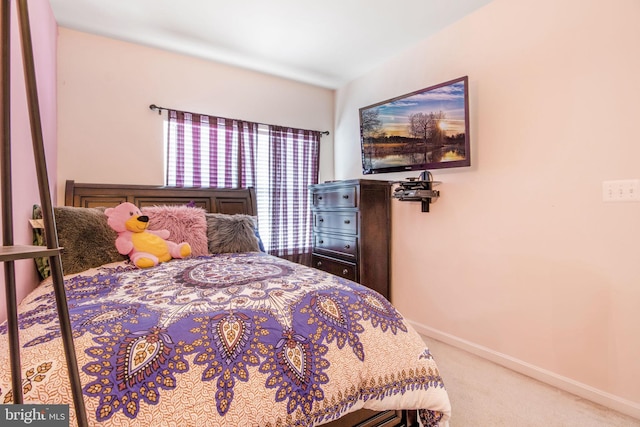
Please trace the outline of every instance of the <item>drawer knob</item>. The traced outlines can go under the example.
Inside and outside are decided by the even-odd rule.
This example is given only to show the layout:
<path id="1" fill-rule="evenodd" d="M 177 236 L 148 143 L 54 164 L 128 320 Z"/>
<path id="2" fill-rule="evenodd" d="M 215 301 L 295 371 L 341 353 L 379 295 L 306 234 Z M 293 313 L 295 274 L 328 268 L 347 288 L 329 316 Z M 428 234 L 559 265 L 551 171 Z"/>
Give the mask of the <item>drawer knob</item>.
<path id="1" fill-rule="evenodd" d="M 350 195 L 346 194 L 342 196 L 344 199 L 348 199 L 350 197 L 348 196 Z"/>
<path id="2" fill-rule="evenodd" d="M 344 276 L 348 275 L 348 271 L 347 269 L 343 269 L 342 273 L 344 274 L 342 275 L 346 275 Z"/>
<path id="3" fill-rule="evenodd" d="M 319 240 L 319 244 L 323 244 L 325 242 L 323 240 Z"/>
<path id="4" fill-rule="evenodd" d="M 318 200 L 322 200 L 324 198 L 322 196 L 318 196 Z"/>
<path id="5" fill-rule="evenodd" d="M 346 249 L 350 249 L 351 246 L 348 244 L 347 244 L 343 247 Z"/>
<path id="6" fill-rule="evenodd" d="M 347 220 L 344 220 L 345 225 L 346 224 L 350 224 L 351 221 L 349 219 L 345 219 Z"/>
<path id="7" fill-rule="evenodd" d="M 322 262 L 320 261 L 318 261 L 316 265 L 318 266 L 316 267 L 321 267 L 322 266 Z"/>
<path id="8" fill-rule="evenodd" d="M 323 222 L 324 220 L 321 216 L 319 219 L 319 222 Z"/>

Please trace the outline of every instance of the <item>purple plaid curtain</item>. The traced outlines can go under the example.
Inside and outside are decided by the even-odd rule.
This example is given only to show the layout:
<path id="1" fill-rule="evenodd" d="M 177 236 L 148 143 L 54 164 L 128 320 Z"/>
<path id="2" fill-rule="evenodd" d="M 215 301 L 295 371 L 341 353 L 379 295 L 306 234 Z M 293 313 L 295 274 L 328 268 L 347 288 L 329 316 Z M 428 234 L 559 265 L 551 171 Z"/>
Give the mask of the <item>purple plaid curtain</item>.
<path id="1" fill-rule="evenodd" d="M 167 127 L 166 184 L 170 186 L 187 187 L 255 187 L 257 196 L 259 231 L 268 253 L 310 266 L 311 256 L 311 233 L 312 223 L 308 186 L 318 182 L 319 132 L 264 125 L 249 122 L 178 111 L 169 110 Z"/>
<path id="2" fill-rule="evenodd" d="M 311 265 L 311 240 L 312 218 L 308 186 L 318 182 L 318 164 L 320 132 L 296 129 L 277 126 L 269 126 L 269 182 L 268 186 L 271 193 L 270 215 L 271 237 L 268 252 L 304 265 Z"/>
<path id="3" fill-rule="evenodd" d="M 166 184 L 170 186 L 185 187 L 221 187 L 226 188 L 255 186 L 256 180 L 255 160 L 257 145 L 257 123 L 214 117 L 193 113 L 169 110 L 166 134 L 167 140 Z"/>

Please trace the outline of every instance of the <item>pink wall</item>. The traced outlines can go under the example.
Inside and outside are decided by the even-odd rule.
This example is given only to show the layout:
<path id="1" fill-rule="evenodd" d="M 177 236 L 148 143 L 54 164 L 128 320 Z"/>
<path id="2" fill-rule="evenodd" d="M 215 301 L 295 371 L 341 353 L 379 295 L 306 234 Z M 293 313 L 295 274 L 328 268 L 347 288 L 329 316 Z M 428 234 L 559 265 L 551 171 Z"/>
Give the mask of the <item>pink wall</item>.
<path id="1" fill-rule="evenodd" d="M 32 232 L 28 222 L 34 202 L 39 204 L 39 199 L 26 97 L 22 63 L 22 55 L 15 2 L 12 3 L 11 53 L 11 98 L 12 163 L 14 244 L 32 244 Z M 57 118 L 56 105 L 56 51 L 57 25 L 48 1 L 30 0 L 28 3 L 39 96 L 40 110 L 50 183 L 53 190 L 56 177 L 57 150 L 56 125 Z M 18 300 L 22 299 L 39 281 L 33 260 L 15 261 Z M 0 321 L 6 319 L 6 306 L 4 294 L 4 271 L 0 277 L 2 284 L 0 291 Z"/>
<path id="2" fill-rule="evenodd" d="M 472 167 L 433 171 L 443 196 L 424 214 L 416 203 L 394 201 L 392 207 L 392 299 L 403 314 L 414 322 L 421 332 L 449 342 L 513 368 L 640 418 L 640 338 L 640 268 L 638 244 L 640 240 L 640 203 L 602 203 L 602 180 L 640 178 L 637 119 L 640 114 L 640 51 L 636 43 L 640 38 L 640 3 L 636 0 L 582 2 L 578 0 L 496 0 L 339 90 L 336 95 L 335 179 L 361 177 L 358 136 L 358 108 L 468 74 L 469 78 L 472 152 Z M 416 172 L 375 177 L 393 179 L 416 176 Z"/>

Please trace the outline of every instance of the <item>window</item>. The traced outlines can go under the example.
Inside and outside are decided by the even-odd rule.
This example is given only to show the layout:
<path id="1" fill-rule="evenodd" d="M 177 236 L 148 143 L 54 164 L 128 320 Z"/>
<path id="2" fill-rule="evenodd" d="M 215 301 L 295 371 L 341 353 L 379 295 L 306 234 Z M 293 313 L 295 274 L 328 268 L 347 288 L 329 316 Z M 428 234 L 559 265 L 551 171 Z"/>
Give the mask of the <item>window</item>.
<path id="1" fill-rule="evenodd" d="M 311 250 L 311 215 L 308 185 L 318 183 L 318 170 L 319 132 L 275 126 L 169 110 L 165 129 L 166 157 L 166 185 L 182 187 L 255 187 L 257 198 L 259 231 L 267 252 L 302 263 L 308 264 Z"/>

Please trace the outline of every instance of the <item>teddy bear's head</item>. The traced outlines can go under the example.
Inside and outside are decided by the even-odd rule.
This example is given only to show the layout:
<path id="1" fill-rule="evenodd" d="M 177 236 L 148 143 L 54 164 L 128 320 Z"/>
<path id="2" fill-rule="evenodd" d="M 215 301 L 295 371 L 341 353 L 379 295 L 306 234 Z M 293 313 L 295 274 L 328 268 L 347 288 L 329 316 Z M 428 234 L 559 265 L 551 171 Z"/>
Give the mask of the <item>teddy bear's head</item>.
<path id="1" fill-rule="evenodd" d="M 138 207 L 131 203 L 125 202 L 113 208 L 109 208 L 105 210 L 109 226 L 119 233 L 126 231 L 130 231 L 135 233 L 139 233 L 145 231 L 149 224 L 149 220 L 148 216 L 142 214 Z"/>

